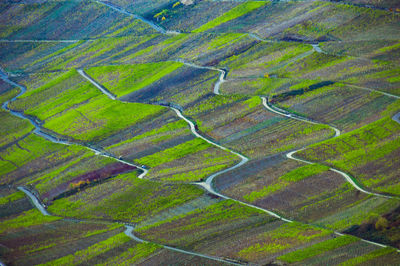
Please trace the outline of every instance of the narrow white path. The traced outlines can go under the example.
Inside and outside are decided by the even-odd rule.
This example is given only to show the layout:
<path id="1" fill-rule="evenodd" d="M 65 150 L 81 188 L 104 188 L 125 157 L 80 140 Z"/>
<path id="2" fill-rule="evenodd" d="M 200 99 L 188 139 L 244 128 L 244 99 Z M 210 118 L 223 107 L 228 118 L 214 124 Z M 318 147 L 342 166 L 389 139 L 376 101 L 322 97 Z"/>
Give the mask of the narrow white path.
<path id="1" fill-rule="evenodd" d="M 34 133 L 46 139 L 51 142 L 66 145 L 78 145 L 86 148 L 92 151 L 97 155 L 113 159 L 119 162 L 136 168 L 142 171 L 138 178 L 142 179 L 149 171 L 143 167 L 118 158 L 117 157 L 92 147 L 87 146 L 79 143 L 70 142 L 66 140 L 62 140 L 55 137 L 42 131 L 42 127 L 34 120 L 26 115 L 22 112 L 17 112 L 12 110 L 8 108 L 9 103 L 14 101 L 26 92 L 26 88 L 23 86 L 9 79 L 6 73 L 0 67 L 0 79 L 13 86 L 20 88 L 20 92 L 16 96 L 9 100 L 5 102 L 2 106 L 3 109 L 11 113 L 11 114 L 20 118 L 28 120 L 35 128 Z M 91 83 L 100 89 L 102 87 L 93 80 Z M 90 81 L 86 75 L 82 75 Z M 86 73 L 82 71 L 81 75 Z"/>
<path id="2" fill-rule="evenodd" d="M 400 99 L 400 96 L 395 95 L 382 91 L 378 90 L 365 87 L 360 86 L 347 83 L 345 83 L 341 82 L 344 84 L 350 87 L 356 88 L 358 89 L 367 90 L 367 91 L 379 93 L 386 96 L 397 99 Z"/>
<path id="3" fill-rule="evenodd" d="M 391 118 L 398 123 L 400 123 L 400 112 L 396 114 Z"/>
<path id="4" fill-rule="evenodd" d="M 99 84 L 90 77 L 81 69 L 77 69 L 77 72 L 91 83 L 96 87 L 104 94 L 108 97 L 113 100 L 117 100 L 116 99 L 115 95 L 114 95 Z"/>
<path id="5" fill-rule="evenodd" d="M 243 165 L 248 162 L 248 158 L 238 153 L 216 143 L 206 138 L 201 135 L 196 131 L 194 123 L 185 117 L 178 109 L 171 108 L 176 112 L 178 116 L 189 124 L 191 131 L 196 137 L 200 138 L 214 146 L 215 146 L 223 150 L 231 153 L 239 157 L 241 160 L 239 163 L 231 167 L 215 173 L 208 177 L 205 182 L 192 183 L 200 186 L 204 188 L 209 192 L 222 198 L 231 200 L 247 206 L 253 208 L 257 209 L 266 213 L 274 217 L 286 222 L 294 222 L 281 216 L 273 212 L 257 206 L 247 203 L 241 201 L 216 192 L 213 186 L 213 180 L 218 176 L 222 174 L 233 170 Z"/>
<path id="6" fill-rule="evenodd" d="M 186 254 L 204 258 L 212 260 L 230 264 L 233 265 L 244 265 L 239 263 L 238 263 L 213 256 L 210 256 L 194 252 L 184 250 L 164 245 L 160 245 L 164 248 L 173 251 Z M 129 237 L 140 243 L 152 243 L 141 239 L 134 235 L 134 227 L 129 225 L 125 225 L 126 229 L 124 233 Z"/>
<path id="7" fill-rule="evenodd" d="M 369 195 L 373 195 L 378 197 L 390 199 L 398 199 L 398 197 L 395 197 L 371 192 L 364 189 L 359 186 L 350 176 L 342 171 L 339 170 L 334 168 L 329 168 L 329 170 L 334 172 L 337 173 L 345 178 L 347 182 L 351 184 L 355 189 L 359 190 L 359 191 Z M 294 157 L 293 158 L 293 154 L 302 150 L 304 150 L 304 148 L 302 149 L 290 152 L 286 154 L 287 158 L 302 162 L 308 164 L 316 164 L 312 162 Z"/>
<path id="8" fill-rule="evenodd" d="M 214 256 L 210 256 L 202 254 L 195 252 L 188 251 L 172 247 L 164 245 L 161 245 L 163 248 L 181 253 L 191 255 L 208 259 L 216 261 L 222 262 L 233 265 L 244 265 L 239 263 L 238 263 L 220 258 Z M 47 211 L 35 195 L 28 190 L 23 187 L 18 187 L 18 189 L 26 194 L 30 199 L 34 205 L 43 215 L 48 216 L 54 216 L 47 212 Z M 126 230 L 124 232 L 127 236 L 140 243 L 154 243 L 152 242 L 146 241 L 135 236 L 133 232 L 134 228 L 133 226 L 129 225 L 125 225 Z"/>
<path id="9" fill-rule="evenodd" d="M 277 114 L 300 121 L 306 122 L 312 124 L 317 124 L 326 125 L 335 131 L 335 137 L 340 136 L 340 130 L 330 125 L 322 123 L 315 122 L 306 118 L 302 118 L 292 114 L 288 114 L 284 111 L 277 108 L 273 108 L 270 106 L 266 97 L 262 97 L 263 105 L 270 111 Z M 385 195 L 368 191 L 360 187 L 355 181 L 352 177 L 340 170 L 333 168 L 329 168 L 329 170 L 339 174 L 344 177 L 347 182 L 351 184 L 354 188 L 366 194 L 389 199 L 399 199 L 398 197 Z M 315 164 L 309 161 L 297 158 L 293 156 L 296 153 L 305 149 L 306 148 L 302 148 L 288 153 L 286 155 L 287 158 L 298 161 L 308 164 Z"/>
<path id="10" fill-rule="evenodd" d="M 311 44 L 312 48 L 313 46 L 314 51 L 316 51 L 318 53 L 326 53 L 320 48 L 319 43 L 316 44 Z"/>
<path id="11" fill-rule="evenodd" d="M 17 189 L 25 193 L 30 199 L 34 205 L 43 215 L 47 216 L 51 216 L 40 202 L 33 193 L 32 193 L 28 190 L 23 187 L 19 186 Z"/>
<path id="12" fill-rule="evenodd" d="M 219 90 L 222 83 L 226 81 L 225 77 L 226 77 L 227 72 L 225 70 L 214 67 L 208 66 L 202 66 L 192 63 L 186 61 L 182 59 L 181 59 L 176 60 L 176 61 L 184 64 L 190 67 L 196 68 L 199 69 L 204 69 L 216 71 L 220 72 L 220 75 L 217 82 L 214 84 L 213 93 L 217 95 L 221 95 L 220 94 Z"/>
<path id="13" fill-rule="evenodd" d="M 287 112 L 276 107 L 274 107 L 274 108 L 270 106 L 266 97 L 261 97 L 264 107 L 268 109 L 270 111 L 277 114 L 300 121 L 305 122 L 312 124 L 320 124 L 325 125 L 327 124 L 325 124 L 316 122 L 309 119 L 305 118 L 292 114 L 287 113 Z M 335 127 L 331 126 L 332 125 L 327 125 L 328 126 L 333 130 L 335 131 L 335 137 L 339 136 L 341 134 L 340 130 Z"/>

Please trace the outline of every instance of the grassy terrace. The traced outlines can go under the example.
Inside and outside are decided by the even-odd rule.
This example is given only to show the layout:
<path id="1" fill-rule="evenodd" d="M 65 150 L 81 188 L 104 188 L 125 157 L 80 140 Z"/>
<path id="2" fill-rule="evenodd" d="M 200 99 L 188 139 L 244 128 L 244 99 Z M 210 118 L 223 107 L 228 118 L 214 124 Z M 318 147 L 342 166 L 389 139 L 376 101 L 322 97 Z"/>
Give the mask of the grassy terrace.
<path id="1" fill-rule="evenodd" d="M 182 34 L 160 34 L 141 20 L 94 1 L 77 1 L 0 3 L 0 40 L 77 40 L 69 43 L 45 42 L 0 42 L 0 64 L 13 80 L 27 87 L 27 92 L 9 106 L 35 119 L 51 135 L 97 147 L 122 159 L 149 168 L 143 179 L 138 179 L 139 170 L 113 159 L 101 156 L 81 146 L 55 144 L 34 133 L 31 124 L 4 111 L 0 111 L 0 260 L 8 265 L 77 265 L 81 264 L 215 265 L 215 261 L 165 249 L 160 244 L 251 264 L 332 265 L 398 265 L 400 260 L 396 250 L 371 244 L 359 238 L 400 248 L 400 200 L 377 197 L 357 191 L 346 179 L 328 168 L 335 167 L 351 175 L 358 184 L 368 190 L 400 196 L 399 175 L 399 124 L 391 119 L 400 109 L 398 101 L 378 91 L 400 96 L 399 63 L 399 13 L 335 2 L 313 1 L 215 1 L 113 0 L 111 4 L 139 15 L 165 28 Z M 219 193 L 274 212 L 296 222 L 290 223 L 277 219 L 258 209 L 218 197 L 189 182 L 204 181 L 208 176 L 237 164 L 240 158 L 193 136 L 187 123 L 166 107 L 146 103 L 169 102 L 181 105 L 184 115 L 194 122 L 200 134 L 249 158 L 245 165 L 216 176 L 213 186 Z M 268 96 L 272 104 L 293 113 L 337 127 L 343 134 L 332 139 L 334 132 L 326 125 L 306 123 L 270 112 L 262 104 L 260 96 Z M 16 186 L 26 186 L 47 205 L 48 211 L 61 217 L 42 216 Z M 178 60 L 227 70 L 227 76 L 220 88 L 221 95 L 214 95 L 213 90 L 220 73 L 214 70 L 189 67 Z M 120 100 L 110 100 L 75 70 L 82 69 Z M 0 80 L 0 103 L 17 95 L 18 90 Z M 124 234 L 125 228 L 116 221 L 135 224 L 135 235 L 151 242 L 138 243 Z M 316 162 L 310 165 L 285 157 L 288 151 L 306 148 L 293 155 Z M 362 3 L 397 8 L 393 1 L 362 0 Z M 333 230 L 346 233 L 342 236 L 334 234 Z"/>
<path id="2" fill-rule="evenodd" d="M 34 128 L 28 121 L 20 119 L 15 119 L 17 118 L 2 110 L 0 112 L 0 118 L 2 122 L 0 126 L 0 146 L 3 147 L 12 144 L 16 140 L 22 138 L 31 132 Z M 5 102 L 6 100 L 11 98 L 18 94 L 18 89 L 14 89 L 9 91 L 2 95 L 0 102 Z"/>
<path id="3" fill-rule="evenodd" d="M 111 92 L 120 97 L 145 87 L 155 82 L 174 71 L 182 66 L 182 63 L 170 62 L 162 62 L 158 63 L 153 63 L 132 65 L 120 66 L 108 66 L 91 68 L 87 70 L 88 74 L 101 84 L 108 88 Z"/>
<path id="4" fill-rule="evenodd" d="M 135 175 L 131 174 L 125 174 L 116 177 L 105 183 L 85 189 L 85 193 L 78 193 L 73 196 L 55 201 L 49 208 L 50 211 L 59 215 L 78 218 L 115 220 L 136 223 L 144 220 L 162 211 L 176 207 L 198 197 L 203 194 L 203 190 L 191 185 L 175 185 L 158 183 L 146 180 L 137 179 Z"/>
<path id="5" fill-rule="evenodd" d="M 211 21 L 208 22 L 197 29 L 193 32 L 203 32 L 211 29 L 221 24 L 237 18 L 246 14 L 266 4 L 266 2 L 260 1 L 249 1 L 233 8 L 229 11 Z"/>
<path id="6" fill-rule="evenodd" d="M 123 233 L 120 233 L 107 239 L 90 246 L 86 249 L 78 251 L 74 253 L 48 262 L 44 265 L 64 264 L 62 265 L 78 265 L 84 261 L 88 263 L 118 263 L 131 264 L 136 262 L 143 258 L 147 257 L 161 248 L 156 245 L 148 243 L 143 243 L 133 244 L 130 238 Z M 112 257 L 105 261 L 103 259 L 101 255 L 108 252 L 112 251 L 115 249 L 124 249 L 118 256 Z"/>
<path id="7" fill-rule="evenodd" d="M 315 89 L 310 89 L 313 85 L 294 90 L 292 94 L 281 94 L 276 97 L 276 104 L 282 108 L 290 110 L 304 116 L 310 117 L 316 120 L 334 125 L 338 128 L 345 132 L 358 128 L 366 124 L 370 121 L 377 120 L 385 116 L 387 112 L 386 110 L 393 109 L 397 104 L 396 99 L 374 92 L 362 90 L 338 83 Z"/>
<path id="8" fill-rule="evenodd" d="M 163 112 L 163 107 L 132 103 L 123 103 L 110 100 L 96 88 L 80 76 L 75 70 L 71 70 L 40 87 L 27 93 L 12 105 L 12 107 L 25 112 L 26 114 L 34 116 L 45 122 L 43 126 L 62 135 L 68 135 L 79 140 L 90 141 L 95 141 L 110 135 L 126 128 L 142 120 Z"/>
<path id="9" fill-rule="evenodd" d="M 304 249 L 285 254 L 285 255 L 278 257 L 278 259 L 289 263 L 299 262 L 311 257 L 313 257 L 324 252 L 344 246 L 354 242 L 358 241 L 358 239 L 354 237 L 348 236 L 341 236 L 341 237 L 330 239 L 319 243 Z"/>
<path id="10" fill-rule="evenodd" d="M 0 152 L 2 169 L 1 174 L 1 181 L 4 185 L 9 182 L 14 182 L 19 185 L 26 184 L 33 186 L 42 196 L 46 201 L 67 191 L 80 186 L 76 184 L 96 182 L 110 177 L 120 172 L 132 171 L 133 169 L 122 164 L 116 163 L 113 159 L 95 156 L 93 152 L 78 146 L 68 146 L 57 144 L 44 140 L 39 136 L 31 134 L 6 149 L 4 149 Z"/>
<path id="11" fill-rule="evenodd" d="M 0 13 L 2 19 L 2 38 L 11 39 L 76 39 L 103 36 L 118 35 L 123 33 L 140 34 L 144 31 L 152 32 L 152 29 L 146 24 L 131 17 L 124 17 L 104 6 L 87 2 L 64 2 L 54 3 L 51 2 L 47 3 L 23 3 L 18 6 L 8 3 L 2 3 Z M 79 28 L 78 32 L 75 27 Z"/>
<path id="12" fill-rule="evenodd" d="M 351 174 L 362 184 L 367 187 L 375 188 L 377 190 L 390 193 L 395 195 L 399 195 L 398 187 L 396 182 L 397 170 L 392 161 L 399 156 L 396 156 L 399 148 L 398 133 L 400 126 L 390 118 L 386 117 L 368 125 L 341 136 L 341 137 L 314 145 L 301 152 L 297 155 L 313 161 L 324 161 Z"/>
<path id="13" fill-rule="evenodd" d="M 291 183 L 297 182 L 309 177 L 320 174 L 329 170 L 329 167 L 322 165 L 308 165 L 301 167 L 291 171 L 284 175 L 279 178 L 276 183 L 271 184 L 267 186 L 264 186 L 261 190 L 252 192 L 248 195 L 244 196 L 244 199 L 248 201 L 253 202 L 257 200 L 265 197 L 275 192 L 282 189 L 287 186 Z"/>

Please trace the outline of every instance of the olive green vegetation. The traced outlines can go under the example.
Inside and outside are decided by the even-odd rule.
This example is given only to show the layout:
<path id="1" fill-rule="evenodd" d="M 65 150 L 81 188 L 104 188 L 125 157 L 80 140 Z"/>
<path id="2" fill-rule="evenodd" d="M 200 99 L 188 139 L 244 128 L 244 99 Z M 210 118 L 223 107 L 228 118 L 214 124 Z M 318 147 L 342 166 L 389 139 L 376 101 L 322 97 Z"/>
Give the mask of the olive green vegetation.
<path id="1" fill-rule="evenodd" d="M 46 263 L 42 265 L 78 265 L 84 262 L 86 262 L 109 251 L 116 249 L 120 249 L 123 245 L 131 241 L 133 241 L 123 233 L 120 233 L 105 240 L 88 247 L 88 248 L 78 251 L 74 253 Z M 128 249 L 121 253 L 115 258 L 111 257 L 107 262 L 111 263 L 114 261 L 118 263 L 118 264 L 123 263 L 126 265 L 133 263 L 140 259 L 148 256 L 153 253 L 162 247 L 157 245 L 149 243 L 139 243 L 133 247 Z"/>
<path id="2" fill-rule="evenodd" d="M 185 114 L 189 116 L 195 115 L 216 109 L 225 105 L 234 104 L 234 103 L 245 99 L 244 96 L 238 95 L 227 96 L 219 95 L 212 95 L 214 96 L 208 98 L 185 110 Z M 249 105 L 253 107 L 255 102 L 257 102 L 256 98 L 251 100 L 247 102 L 247 106 L 250 106 Z"/>
<path id="3" fill-rule="evenodd" d="M 165 111 L 165 108 L 158 106 L 135 103 L 122 103 L 110 100 L 106 96 L 102 95 L 92 99 L 87 103 L 76 108 L 66 111 L 63 115 L 50 120 L 45 125 L 45 127 L 63 135 L 68 135 L 75 138 L 83 140 L 99 140 L 148 118 L 159 114 Z"/>
<path id="4" fill-rule="evenodd" d="M 323 253 L 327 251 L 331 250 L 359 241 L 356 237 L 344 235 L 346 236 L 341 236 L 336 238 L 325 240 L 327 241 L 320 242 L 309 247 L 291 252 L 277 258 L 278 259 L 290 263 L 299 262 Z"/>
<path id="5" fill-rule="evenodd" d="M 186 128 L 188 127 L 187 123 L 182 120 L 180 120 L 175 122 L 169 123 L 159 128 L 151 130 L 139 135 L 135 136 L 134 137 L 118 143 L 108 147 L 106 148 L 109 149 L 115 148 L 125 144 L 144 139 L 145 138 L 155 136 L 159 134 L 171 132 L 174 132 L 179 129 Z M 167 135 L 171 137 L 174 135 L 172 134 Z"/>
<path id="6" fill-rule="evenodd" d="M 261 1 L 249 1 L 244 3 L 233 8 L 227 12 L 211 21 L 208 22 L 197 29 L 193 31 L 196 32 L 203 32 L 216 27 L 217 26 L 221 24 L 237 18 L 246 14 L 258 8 L 267 4 L 267 2 Z"/>
<path id="7" fill-rule="evenodd" d="M 298 168 L 289 172 L 282 176 L 274 183 L 268 186 L 264 186 L 261 190 L 253 191 L 249 194 L 244 196 L 244 199 L 251 202 L 254 202 L 267 196 L 279 190 L 281 190 L 288 186 L 292 183 L 297 182 L 306 178 L 314 176 L 322 173 L 329 170 L 329 167 L 323 165 L 317 164 L 310 165 L 306 165 Z"/>
<path id="8" fill-rule="evenodd" d="M 60 160 L 71 154 L 74 154 L 83 149 L 73 145 L 67 147 L 63 145 L 50 142 L 45 140 L 41 137 L 33 134 L 29 134 L 26 138 L 18 142 L 18 145 L 14 145 L 10 147 L 6 150 L 1 151 L 0 156 L 4 159 L 0 161 L 0 175 L 3 175 L 12 171 L 23 165 L 36 159 L 42 157 L 55 160 L 56 158 Z"/>
<path id="9" fill-rule="evenodd" d="M 223 33 L 221 34 L 216 36 L 208 43 L 206 44 L 208 45 L 207 49 L 210 50 L 215 50 L 224 48 L 229 46 L 241 40 L 242 39 L 247 37 L 247 34 L 239 33 Z"/>
<path id="10" fill-rule="evenodd" d="M 162 177 L 161 180 L 166 181 L 184 181 L 188 182 L 193 181 L 197 181 L 203 179 L 208 176 L 225 168 L 229 165 L 223 164 L 220 165 L 216 165 L 208 167 L 190 171 L 191 172 L 185 172 L 177 174 L 174 174 L 170 176 L 166 177 Z"/>
<path id="11" fill-rule="evenodd" d="M 18 95 L 19 91 L 20 91 L 19 88 L 13 88 L 11 89 L 6 91 L 0 94 L 0 102 L 3 103 L 7 101 L 8 100 L 9 100 L 17 95 Z"/>
<path id="12" fill-rule="evenodd" d="M 107 182 L 85 189 L 85 193 L 79 193 L 72 196 L 54 201 L 48 210 L 53 213 L 69 217 L 92 219 L 99 219 L 99 218 L 132 222 L 139 222 L 144 220 L 148 217 L 166 209 L 172 208 L 198 197 L 205 192 L 196 186 L 183 184 L 175 185 L 158 183 L 137 178 L 137 176 L 132 173 L 117 176 Z"/>
<path id="13" fill-rule="evenodd" d="M 230 69 L 229 73 L 229 77 L 265 78 L 270 79 L 272 83 L 277 77 L 271 78 L 271 74 L 275 73 L 297 61 L 303 60 L 313 54 L 312 46 L 306 44 L 289 42 L 260 42 L 241 54 L 229 57 L 219 64 L 222 66 L 228 65 Z M 283 74 L 278 76 L 280 79 L 286 77 Z"/>
<path id="14" fill-rule="evenodd" d="M 396 250 L 392 248 L 388 247 L 386 248 L 381 248 L 377 250 L 371 252 L 351 259 L 339 264 L 341 266 L 350 266 L 363 264 L 363 263 L 373 259 L 378 258 L 385 255 L 392 254 L 392 253 L 395 254 L 396 252 Z"/>
<path id="15" fill-rule="evenodd" d="M 33 131 L 34 127 L 28 120 L 17 118 L 9 113 L 8 112 L 0 111 L 0 146 L 4 146 L 13 142 L 21 138 L 22 138 L 28 134 Z"/>
<path id="16" fill-rule="evenodd" d="M 156 63 L 152 63 L 128 65 L 112 66 L 103 66 L 90 68 L 86 70 L 87 73 L 106 88 L 119 97 L 120 97 L 146 87 L 159 80 L 163 77 L 169 74 L 183 66 L 183 63 L 173 62 L 160 62 Z"/>
<path id="17" fill-rule="evenodd" d="M 47 223 L 55 221 L 61 219 L 60 217 L 49 216 L 45 216 L 41 214 L 38 210 L 34 209 L 32 209 L 24 212 L 17 216 L 6 220 L 3 220 L 0 224 L 0 233 L 14 229 L 24 227 L 24 228 Z"/>
<path id="18" fill-rule="evenodd" d="M 77 150 L 77 153 L 75 154 L 71 152 L 68 154 L 69 160 L 65 162 L 61 162 L 55 167 L 50 168 L 45 171 L 40 173 L 40 175 L 36 175 L 32 176 L 32 180 L 27 183 L 35 185 L 35 189 L 42 193 L 48 191 L 55 188 L 60 185 L 69 181 L 73 178 L 98 169 L 105 168 L 110 165 L 116 162 L 115 159 L 101 156 L 95 156 L 92 151 L 82 150 Z"/>
<path id="19" fill-rule="evenodd" d="M 86 41 L 80 40 L 82 41 L 77 41 L 77 42 L 67 46 L 61 49 L 60 49 L 53 53 L 43 57 L 35 61 L 28 65 L 32 66 L 36 64 L 40 63 L 46 60 L 53 58 L 62 54 L 68 51 L 73 49 L 78 46 L 84 43 Z"/>
<path id="20" fill-rule="evenodd" d="M 291 223 L 286 223 L 274 230 L 262 233 L 257 237 L 258 239 L 257 243 L 247 247 L 241 250 L 238 254 L 241 258 L 247 259 L 251 259 L 253 257 L 260 257 L 272 254 L 291 248 L 295 246 L 300 245 L 325 236 L 331 233 L 331 231 L 314 227 L 309 225 L 302 224 L 295 222 Z"/>
<path id="21" fill-rule="evenodd" d="M 178 227 L 173 229 L 173 231 L 180 231 L 180 232 L 209 227 L 213 224 L 221 225 L 228 222 L 247 218 L 256 215 L 264 215 L 264 212 L 256 209 L 245 206 L 231 200 L 224 200 L 202 209 L 197 209 L 185 214 L 175 216 L 158 222 L 153 224 L 137 228 L 137 232 L 150 236 L 155 229 L 161 229 L 163 225 L 171 223 L 178 224 L 180 225 Z"/>
<path id="22" fill-rule="evenodd" d="M 186 142 L 164 150 L 147 156 L 141 158 L 137 160 L 140 163 L 148 166 L 153 167 L 166 163 L 185 156 L 191 154 L 204 150 L 208 148 L 213 147 L 212 145 L 199 138 L 194 139 Z"/>
<path id="23" fill-rule="evenodd" d="M 301 77 L 306 74 L 317 70 L 320 71 L 339 64 L 350 60 L 352 57 L 331 55 L 323 53 L 311 53 L 311 54 L 299 60 L 293 61 L 292 64 L 289 64 L 278 70 L 275 72 L 281 77 L 289 77 L 293 78 L 297 77 Z"/>
<path id="24" fill-rule="evenodd" d="M 14 193 L 13 193 L 4 197 L 0 197 L 0 205 L 3 205 L 17 200 L 21 199 L 25 197 L 25 194 L 23 192 L 19 191 Z"/>
<path id="25" fill-rule="evenodd" d="M 158 251 L 161 250 L 162 246 L 152 243 L 137 243 L 134 248 L 129 248 L 125 251 L 120 254 L 116 257 L 115 258 L 111 258 L 105 261 L 100 263 L 100 265 L 132 265 L 132 264 L 137 262 L 141 259 L 147 258 L 148 257 Z"/>
<path id="26" fill-rule="evenodd" d="M 116 223 L 114 224 L 104 225 L 105 228 L 104 229 L 100 229 L 92 230 L 87 231 L 83 237 L 89 237 L 94 235 L 98 235 L 106 232 L 111 231 L 118 228 L 122 228 L 123 226 L 122 224 Z"/>
<path id="27" fill-rule="evenodd" d="M 386 117 L 333 139 L 328 140 L 312 145 L 306 149 L 298 153 L 298 155 L 312 161 L 325 161 L 334 166 L 350 173 L 354 176 L 366 186 L 371 186 L 376 187 L 384 183 L 384 187 L 379 187 L 379 190 L 390 192 L 396 195 L 400 193 L 397 189 L 396 184 L 386 183 L 387 181 L 396 179 L 396 174 L 395 170 L 391 170 L 392 163 L 387 160 L 388 156 L 392 159 L 396 158 L 396 152 L 400 147 L 400 139 L 397 137 L 400 131 L 400 125 L 389 117 Z M 371 162 L 383 163 L 387 169 L 385 174 L 373 175 L 365 172 L 358 174 L 358 170 L 361 166 L 366 165 Z"/>
<path id="28" fill-rule="evenodd" d="M 130 126 L 138 122 L 166 111 L 165 107 L 135 103 L 124 103 L 117 101 L 110 100 L 91 84 L 80 76 L 76 70 L 71 70 L 63 75 L 36 89 L 28 91 L 22 98 L 13 103 L 13 107 L 20 110 L 25 110 L 25 113 L 37 117 L 41 120 L 45 121 L 44 127 L 49 129 L 62 135 L 67 135 L 77 139 L 86 141 L 95 140 L 106 137 Z"/>
<path id="29" fill-rule="evenodd" d="M 370 223 L 374 221 L 384 214 L 391 212 L 398 207 L 399 201 L 395 199 L 391 199 L 379 198 L 371 196 L 366 197 L 368 198 L 361 199 L 353 203 L 338 211 L 315 222 L 316 224 L 335 230 L 344 230 L 349 228 L 354 225 L 359 225 L 365 223 Z"/>

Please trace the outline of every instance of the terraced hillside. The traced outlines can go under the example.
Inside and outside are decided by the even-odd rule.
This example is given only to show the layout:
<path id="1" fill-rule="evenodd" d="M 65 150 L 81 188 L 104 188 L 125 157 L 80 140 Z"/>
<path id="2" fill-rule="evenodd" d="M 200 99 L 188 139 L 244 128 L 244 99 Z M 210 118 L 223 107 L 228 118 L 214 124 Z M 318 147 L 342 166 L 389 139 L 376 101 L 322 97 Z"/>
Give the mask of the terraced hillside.
<path id="1" fill-rule="evenodd" d="M 342 1 L 268 1 L 156 0 L 152 1 L 100 0 L 67 1 L 7 0 L 0 3 L 0 129 L 0 263 L 7 265 L 226 265 L 400 265 L 400 142 L 400 59 L 400 7 L 396 1 L 354 0 Z"/>

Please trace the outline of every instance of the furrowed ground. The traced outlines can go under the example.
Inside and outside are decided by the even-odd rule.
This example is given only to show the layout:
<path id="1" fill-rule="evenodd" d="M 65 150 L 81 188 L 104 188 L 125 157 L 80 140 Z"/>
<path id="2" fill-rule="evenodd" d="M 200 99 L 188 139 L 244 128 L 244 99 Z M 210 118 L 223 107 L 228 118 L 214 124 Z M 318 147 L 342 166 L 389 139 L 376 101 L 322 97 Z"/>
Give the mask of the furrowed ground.
<path id="1" fill-rule="evenodd" d="M 0 262 L 17 265 L 54 264 L 195 265 L 246 264 L 341 265 L 374 264 L 396 265 L 400 263 L 400 229 L 399 141 L 400 123 L 393 118 L 400 111 L 399 46 L 399 7 L 395 1 L 377 1 L 371 0 L 335 2 L 321 1 L 142 1 L 44 1 L 6 1 L 0 4 L 0 99 L 2 104 L 0 132 Z M 38 210 L 38 204 L 44 206 L 49 216 Z"/>

